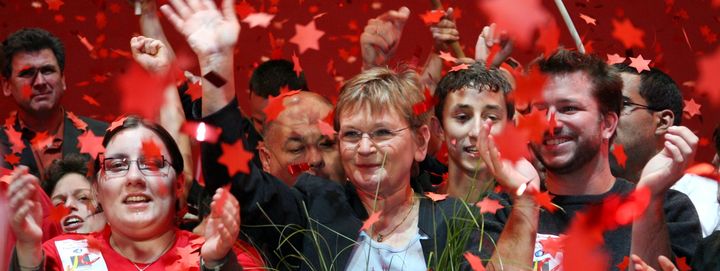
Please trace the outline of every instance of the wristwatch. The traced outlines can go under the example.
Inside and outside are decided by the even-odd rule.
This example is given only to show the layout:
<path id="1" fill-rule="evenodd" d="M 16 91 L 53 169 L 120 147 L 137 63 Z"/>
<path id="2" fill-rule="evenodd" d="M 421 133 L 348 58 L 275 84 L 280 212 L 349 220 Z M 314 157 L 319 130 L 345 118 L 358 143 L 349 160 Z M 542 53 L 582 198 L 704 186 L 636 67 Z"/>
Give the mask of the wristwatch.
<path id="1" fill-rule="evenodd" d="M 200 264 L 201 270 L 206 271 L 220 271 L 227 261 L 227 257 L 223 258 L 221 262 L 217 265 L 211 268 L 206 266 L 204 259 L 201 256 L 200 258 Z"/>

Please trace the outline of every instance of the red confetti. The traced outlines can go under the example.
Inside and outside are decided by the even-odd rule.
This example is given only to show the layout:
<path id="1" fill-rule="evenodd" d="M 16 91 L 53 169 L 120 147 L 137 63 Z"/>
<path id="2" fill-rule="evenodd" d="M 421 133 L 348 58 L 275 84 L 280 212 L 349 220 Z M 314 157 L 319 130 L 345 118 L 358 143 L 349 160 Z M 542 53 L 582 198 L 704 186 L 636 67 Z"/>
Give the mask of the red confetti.
<path id="1" fill-rule="evenodd" d="M 87 130 L 87 131 L 78 137 L 78 148 L 80 149 L 79 153 L 88 153 L 92 158 L 97 157 L 98 153 L 104 152 L 104 148 L 102 145 L 103 137 L 95 135 L 91 130 Z"/>
<path id="2" fill-rule="evenodd" d="M 360 230 L 363 231 L 363 230 L 367 230 L 374 224 L 378 221 L 382 211 L 378 211 L 380 212 L 374 212 L 369 216 L 367 220 L 365 220 Z"/>
<path id="3" fill-rule="evenodd" d="M 50 221 L 51 221 L 55 223 L 60 223 L 63 217 L 67 216 L 70 212 L 70 209 L 68 208 L 63 204 L 59 204 L 51 208 L 49 216 Z"/>
<path id="4" fill-rule="evenodd" d="M 528 136 L 528 139 L 533 142 L 541 142 L 545 131 L 549 130 L 552 136 L 555 125 L 550 125 L 547 119 L 546 111 L 540 111 L 534 110 L 532 113 L 518 116 L 517 124 L 518 123 L 517 129 L 525 131 Z M 554 113 L 552 116 L 554 121 Z"/>
<path id="5" fill-rule="evenodd" d="M 463 255 L 470 265 L 473 271 L 485 271 L 485 269 L 480 258 L 470 252 L 465 252 Z"/>
<path id="6" fill-rule="evenodd" d="M 246 16 L 242 21 L 248 24 L 249 24 L 250 28 L 253 28 L 257 26 L 260 26 L 264 28 L 267 28 L 271 21 L 274 17 L 275 15 L 260 12 L 258 13 L 253 13 Z"/>
<path id="7" fill-rule="evenodd" d="M 533 101 L 540 100 L 542 94 L 542 90 L 545 85 L 547 80 L 547 76 L 543 74 L 537 69 L 533 69 L 527 74 L 522 74 L 513 70 L 512 72 L 516 81 L 516 88 L 511 95 L 518 105 L 529 105 Z"/>
<path id="8" fill-rule="evenodd" d="M 87 128 L 88 124 L 73 113 L 69 111 L 66 111 L 66 113 L 68 117 L 76 128 L 83 131 L 87 130 Z"/>
<path id="9" fill-rule="evenodd" d="M 716 42 L 718 38 L 716 33 L 713 32 L 711 28 L 707 25 L 704 25 L 700 27 L 700 32 L 704 39 L 707 43 L 712 44 Z"/>
<path id="10" fill-rule="evenodd" d="M 155 119 L 164 102 L 164 95 L 162 90 L 165 90 L 168 85 L 172 84 L 168 77 L 160 76 L 151 74 L 137 64 L 132 64 L 127 73 L 118 78 L 119 89 L 121 90 L 121 111 L 133 114 L 138 114 L 142 117 L 148 119 Z"/>
<path id="11" fill-rule="evenodd" d="M 617 54 L 617 53 L 612 55 L 608 54 L 607 55 L 608 61 L 607 59 L 607 64 L 610 65 L 622 63 L 628 58 L 622 57 Z"/>
<path id="12" fill-rule="evenodd" d="M 440 53 L 439 57 L 445 61 L 453 63 L 455 63 L 457 59 L 454 57 L 449 53 L 448 52 L 440 51 Z"/>
<path id="13" fill-rule="evenodd" d="M 50 10 L 59 11 L 60 7 L 65 4 L 64 3 L 62 0 L 45 0 L 45 1 L 48 5 L 48 10 Z"/>
<path id="14" fill-rule="evenodd" d="M 11 145 L 11 152 L 16 153 L 22 153 L 22 151 L 25 147 L 24 141 L 22 139 L 22 133 L 18 131 L 15 131 L 15 129 L 6 126 L 6 134 L 8 135 L 8 139 Z"/>
<path id="15" fill-rule="evenodd" d="M 435 202 L 445 200 L 448 196 L 448 194 L 439 194 L 431 192 L 426 192 L 425 195 L 433 201 Z"/>
<path id="16" fill-rule="evenodd" d="M 632 63 L 628 65 L 636 69 L 638 73 L 640 73 L 645 70 L 650 71 L 649 64 L 652 61 L 643 59 L 642 55 L 640 55 L 636 58 L 630 57 L 631 62 Z"/>
<path id="17" fill-rule="evenodd" d="M 430 10 L 420 15 L 420 16 L 422 20 L 427 26 L 431 25 L 436 24 L 445 16 L 445 12 L 442 10 Z"/>
<path id="18" fill-rule="evenodd" d="M 197 83 L 190 83 L 190 82 L 186 85 L 188 85 L 188 89 L 186 92 L 186 94 L 190 96 L 191 100 L 195 101 L 196 100 L 200 99 L 202 96 L 202 87 Z"/>
<path id="19" fill-rule="evenodd" d="M 248 162 L 252 159 L 254 153 L 245 150 L 241 139 L 232 144 L 221 143 L 221 145 L 223 152 L 222 156 L 219 158 L 218 162 L 225 165 L 228 169 L 228 173 L 231 177 L 235 175 L 240 172 L 248 174 L 250 173 Z"/>
<path id="20" fill-rule="evenodd" d="M 310 169 L 310 168 L 309 164 L 305 163 L 300 163 L 302 164 L 296 164 L 288 165 L 288 169 L 289 173 L 293 176 L 297 176 Z"/>
<path id="21" fill-rule="evenodd" d="M 495 214 L 497 210 L 505 208 L 499 202 L 499 201 L 486 197 L 481 201 L 476 203 L 475 205 L 479 208 L 480 208 L 480 213 L 488 213 Z"/>
<path id="22" fill-rule="evenodd" d="M 150 138 L 146 138 L 142 140 L 141 145 L 142 143 L 141 153 L 146 157 L 158 157 L 162 155 L 161 149 L 159 147 L 155 142 L 155 141 Z"/>
<path id="23" fill-rule="evenodd" d="M 551 55 L 553 51 L 557 49 L 558 47 L 560 36 L 560 31 L 556 22 L 554 18 L 550 18 L 544 26 L 540 32 L 539 30 L 540 35 L 536 43 L 537 48 L 542 48 L 545 56 Z"/>
<path id="24" fill-rule="evenodd" d="M 284 105 L 283 100 L 286 98 L 297 94 L 301 92 L 298 90 L 288 91 L 287 86 L 285 86 L 280 92 L 279 96 L 270 96 L 268 100 L 267 106 L 263 110 L 266 115 L 266 121 L 267 123 L 271 122 L 276 119 L 279 115 L 284 109 Z"/>
<path id="25" fill-rule="evenodd" d="M 479 1 L 479 6 L 488 16 L 490 22 L 496 22 L 498 31 L 506 30 L 510 37 L 514 41 L 516 41 L 518 46 L 522 48 L 528 48 L 532 43 L 532 37 L 536 29 L 540 26 L 545 25 L 550 16 L 543 6 L 541 0 L 490 0 L 486 1 Z"/>
<path id="26" fill-rule="evenodd" d="M 118 127 L 122 126 L 127 117 L 123 116 L 121 117 L 120 117 L 111 123 L 107 129 L 106 128 L 106 132 L 109 132 L 117 128 Z"/>
<path id="27" fill-rule="evenodd" d="M 687 258 L 685 257 L 678 257 L 676 260 L 676 265 L 678 270 L 681 271 L 690 271 L 691 269 L 687 262 Z"/>
<path id="28" fill-rule="evenodd" d="M 596 25 L 596 19 L 593 18 L 587 15 L 580 13 L 580 18 L 582 19 L 588 24 Z"/>
<path id="29" fill-rule="evenodd" d="M 685 173 L 690 174 L 701 176 L 708 178 L 713 179 L 720 182 L 720 174 L 718 174 L 718 170 L 712 165 L 708 163 L 701 163 L 694 165 L 686 169 Z"/>
<path id="30" fill-rule="evenodd" d="M 692 97 L 690 100 L 685 100 L 685 105 L 683 111 L 685 113 L 688 115 L 687 118 L 691 118 L 696 115 L 700 116 L 701 114 L 700 110 L 701 106 L 701 105 L 696 103 Z"/>
<path id="31" fill-rule="evenodd" d="M 293 65 L 293 69 L 296 73 L 296 77 L 300 77 L 301 72 L 303 71 L 298 57 L 297 57 L 295 53 L 293 53 L 292 58 Z"/>
<path id="32" fill-rule="evenodd" d="M 50 136 L 48 132 L 44 131 L 45 132 L 40 132 L 36 133 L 34 137 L 31 141 L 31 144 L 35 146 L 39 146 L 43 147 L 47 146 L 51 144 L 54 138 Z"/>
<path id="33" fill-rule="evenodd" d="M 245 1 L 236 4 L 235 7 L 236 13 L 239 19 L 240 18 L 244 18 L 250 14 L 255 12 L 255 8 L 249 4 Z"/>
<path id="34" fill-rule="evenodd" d="M 553 195 L 550 195 L 548 191 L 542 192 L 532 191 L 528 190 L 528 191 L 533 197 L 536 203 L 549 212 L 552 213 L 558 209 L 558 207 L 553 204 L 552 201 Z"/>
<path id="35" fill-rule="evenodd" d="M 469 65 L 465 64 L 458 64 L 460 65 L 453 66 L 450 71 L 451 72 L 459 71 L 460 70 L 464 70 L 469 68 Z"/>
<path id="36" fill-rule="evenodd" d="M 623 168 L 625 168 L 627 157 L 622 144 L 614 144 L 613 150 L 613 154 L 615 157 L 618 164 L 619 165 Z"/>
<path id="37" fill-rule="evenodd" d="M 500 153 L 502 159 L 508 160 L 514 162 L 527 157 L 530 155 L 527 145 L 529 135 L 527 131 L 519 129 L 513 125 L 506 125 L 502 132 L 496 136 L 493 136 L 496 146 Z"/>
<path id="38" fill-rule="evenodd" d="M 84 94 L 81 98 L 89 104 L 95 106 L 100 106 L 100 104 L 92 97 L 88 95 Z"/>
<path id="39" fill-rule="evenodd" d="M 629 262 L 629 258 L 628 256 L 624 256 L 623 261 L 620 263 L 616 265 L 619 270 L 628 270 Z"/>
<path id="40" fill-rule="evenodd" d="M 538 241 L 542 244 L 544 252 L 548 253 L 554 257 L 556 257 L 557 252 L 562 252 L 562 251 L 564 247 L 564 243 L 565 235 L 561 235 L 558 237 L 551 237 Z"/>
<path id="41" fill-rule="evenodd" d="M 716 105 L 720 104 L 720 76 L 716 75 L 719 70 L 720 72 L 720 47 L 718 47 L 712 55 L 708 55 L 699 59 L 697 63 L 699 74 L 696 84 L 696 89 L 699 93 L 695 94 L 705 94 L 708 96 L 706 100 Z"/>
<path id="42" fill-rule="evenodd" d="M 333 138 L 336 133 L 332 125 L 323 120 L 318 120 L 317 123 L 318 127 L 320 130 L 322 135 L 324 135 L 330 138 Z"/>
<path id="43" fill-rule="evenodd" d="M 98 12 L 95 17 L 97 30 L 98 29 L 101 30 L 105 28 L 107 25 L 107 17 L 105 13 L 103 12 Z"/>
<path id="44" fill-rule="evenodd" d="M 424 100 L 413 105 L 413 110 L 414 114 L 419 115 L 429 111 L 433 109 L 435 106 L 437 102 L 437 98 L 433 96 L 428 88 L 425 88 L 424 93 Z"/>
<path id="45" fill-rule="evenodd" d="M 299 47 L 300 54 L 303 54 L 306 50 L 311 49 L 319 50 L 319 45 L 318 40 L 323 36 L 325 32 L 317 29 L 315 25 L 314 19 L 304 26 L 297 24 L 295 25 L 295 29 L 296 33 L 289 41 L 295 44 Z"/>
<path id="46" fill-rule="evenodd" d="M 9 154 L 4 155 L 4 159 L 7 163 L 11 165 L 15 165 L 19 164 L 20 160 L 20 157 L 13 153 Z"/>
<path id="47" fill-rule="evenodd" d="M 87 50 L 91 52 L 94 50 L 94 46 L 87 40 L 87 38 L 79 34 L 77 36 L 81 43 L 85 46 Z"/>
<path id="48" fill-rule="evenodd" d="M 614 19 L 612 20 L 613 28 L 612 36 L 623 43 L 624 47 L 629 48 L 636 46 L 640 48 L 644 48 L 645 46 L 643 39 L 644 31 L 640 29 L 635 27 L 629 19 L 624 19 L 623 21 L 619 21 Z"/>

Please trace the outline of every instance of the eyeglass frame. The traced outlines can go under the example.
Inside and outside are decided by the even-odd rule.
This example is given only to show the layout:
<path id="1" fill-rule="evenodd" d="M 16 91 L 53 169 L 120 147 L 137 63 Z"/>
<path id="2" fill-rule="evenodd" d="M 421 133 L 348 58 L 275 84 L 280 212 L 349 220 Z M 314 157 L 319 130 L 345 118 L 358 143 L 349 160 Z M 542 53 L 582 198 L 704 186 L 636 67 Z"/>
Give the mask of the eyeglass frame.
<path id="1" fill-rule="evenodd" d="M 632 102 L 629 98 L 624 98 L 622 102 L 622 104 L 623 108 L 621 108 L 621 113 L 625 115 L 628 115 L 637 109 L 639 109 L 649 110 L 654 112 L 661 111 L 660 109 L 655 108 L 648 105 L 645 105 Z M 636 109 L 626 112 L 624 111 L 626 107 L 629 107 L 632 106 Z"/>
<path id="2" fill-rule="evenodd" d="M 112 178 L 117 178 L 126 176 L 130 170 L 131 164 L 135 164 L 137 168 L 143 176 L 148 177 L 152 177 L 163 176 L 167 174 L 167 172 L 161 172 L 162 169 L 169 168 L 173 168 L 173 164 L 169 161 L 164 158 L 164 155 L 159 155 L 163 162 L 163 166 L 158 168 L 159 175 L 147 175 L 144 171 L 140 166 L 140 160 L 142 159 L 127 160 L 128 164 L 128 169 L 124 170 L 124 174 L 115 176 L 108 176 L 107 173 L 105 164 L 107 160 L 112 159 L 128 159 L 127 157 L 123 158 L 111 157 L 105 157 L 103 152 L 98 154 L 99 159 L 103 162 L 100 164 L 103 175 Z M 145 158 L 144 156 L 140 158 Z"/>
<path id="3" fill-rule="evenodd" d="M 359 132 L 360 132 L 360 138 L 356 141 L 355 142 L 343 140 L 342 132 L 344 132 L 341 130 L 336 133 L 338 138 L 340 142 L 347 144 L 354 145 L 358 145 L 367 134 L 369 140 L 374 143 L 376 144 L 387 141 L 391 140 L 397 136 L 401 132 L 409 129 L 414 127 L 411 125 L 405 127 L 392 130 L 393 129 L 389 129 L 387 130 L 392 133 L 392 138 L 387 139 L 382 141 L 378 141 L 374 140 L 372 135 L 371 134 L 372 132 L 368 132 L 357 129 L 352 129 Z M 382 129 L 386 129 L 388 128 L 377 128 L 377 130 L 373 131 L 374 132 L 376 132 Z"/>

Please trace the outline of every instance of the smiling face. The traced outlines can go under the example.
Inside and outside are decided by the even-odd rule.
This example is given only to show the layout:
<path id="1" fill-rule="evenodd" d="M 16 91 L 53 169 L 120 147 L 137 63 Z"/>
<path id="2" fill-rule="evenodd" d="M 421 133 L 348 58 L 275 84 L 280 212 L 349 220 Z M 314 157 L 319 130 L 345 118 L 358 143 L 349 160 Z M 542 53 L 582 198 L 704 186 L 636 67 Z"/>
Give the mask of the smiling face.
<path id="1" fill-rule="evenodd" d="M 141 126 L 123 130 L 114 135 L 106 147 L 105 159 L 114 158 L 125 159 L 129 161 L 129 168 L 125 174 L 111 173 L 107 163 L 103 164 L 97 185 L 98 197 L 105 211 L 107 220 L 114 231 L 122 231 L 124 235 L 139 238 L 146 238 L 159 235 L 172 228 L 175 217 L 175 205 L 178 194 L 182 188 L 182 184 L 173 168 L 167 163 L 161 168 L 150 167 L 156 174 L 149 174 L 141 172 L 136 161 L 140 159 L 152 159 L 143 154 L 142 141 L 152 140 L 160 149 L 160 153 L 169 163 L 173 163 L 167 149 L 160 138 L 150 130 Z"/>
<path id="2" fill-rule="evenodd" d="M 536 155 L 549 172 L 560 174 L 576 171 L 594 159 L 604 159 L 599 155 L 601 148 L 608 148 L 609 140 L 615 129 L 617 122 L 617 116 L 613 113 L 609 113 L 603 116 L 600 111 L 599 106 L 592 93 L 593 85 L 584 72 L 563 73 L 551 76 L 543 92 L 545 101 L 537 106 L 555 113 L 557 125 L 554 130 L 554 135 L 546 132 L 541 143 L 531 143 Z"/>
<path id="3" fill-rule="evenodd" d="M 11 62 L 12 70 L 10 76 L 3 82 L 3 92 L 5 96 L 12 96 L 22 111 L 35 114 L 47 112 L 57 109 L 66 86 L 64 76 L 60 68 L 56 58 L 51 49 L 41 49 L 43 50 L 30 52 L 24 51 L 19 52 L 14 55 Z"/>
<path id="4" fill-rule="evenodd" d="M 476 143 L 483 121 L 490 119 L 493 123 L 491 134 L 499 134 L 507 123 L 507 110 L 503 93 L 499 91 L 495 92 L 487 90 L 480 91 L 474 88 L 465 88 L 447 94 L 443 108 L 442 119 L 445 142 L 447 146 L 450 166 L 459 166 L 468 176 L 472 176 L 478 171 L 484 170 L 485 167 L 477 152 Z"/>
<path id="5" fill-rule="evenodd" d="M 414 130 L 405 119 L 393 109 L 387 109 L 380 112 L 373 112 L 369 106 L 359 106 L 358 110 L 348 110 L 339 114 L 340 122 L 339 136 L 340 140 L 339 147 L 343 166 L 348 177 L 354 186 L 363 193 L 374 195 L 379 188 L 378 197 L 382 198 L 408 189 L 413 162 L 423 160 L 426 154 L 429 135 L 429 129 L 425 124 Z M 371 141 L 369 133 L 376 139 Z M 352 138 L 359 138 L 359 140 L 352 140 Z"/>
<path id="6" fill-rule="evenodd" d="M 75 173 L 68 173 L 59 179 L 51 195 L 51 201 L 54 206 L 63 204 L 71 212 L 60 220 L 61 226 L 64 233 L 88 233 L 100 230 L 104 223 L 97 224 L 89 222 L 88 218 L 92 215 L 97 207 L 97 203 L 92 191 L 92 187 L 89 181 L 82 175 Z"/>

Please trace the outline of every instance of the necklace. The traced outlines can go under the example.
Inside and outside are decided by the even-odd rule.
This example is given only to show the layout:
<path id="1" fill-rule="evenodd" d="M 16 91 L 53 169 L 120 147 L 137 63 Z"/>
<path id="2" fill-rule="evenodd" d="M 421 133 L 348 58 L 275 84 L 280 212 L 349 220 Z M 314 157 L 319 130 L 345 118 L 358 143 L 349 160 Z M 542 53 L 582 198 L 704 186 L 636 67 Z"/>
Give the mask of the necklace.
<path id="1" fill-rule="evenodd" d="M 139 271 L 144 271 L 151 266 L 161 258 L 161 256 L 165 254 L 170 248 L 174 242 L 175 240 L 175 234 L 174 231 L 172 237 L 166 246 L 161 253 L 160 253 L 149 263 L 145 266 L 141 268 L 133 261 L 132 261 L 126 256 L 118 249 L 115 250 L 126 259 L 132 263 L 135 268 Z M 114 245 L 112 239 L 110 239 L 111 245 Z"/>
<path id="2" fill-rule="evenodd" d="M 383 242 L 384 238 L 391 234 L 396 230 L 400 227 L 399 226 L 403 224 L 409 216 L 409 215 L 412 211 L 414 207 L 415 202 L 414 197 L 411 198 L 412 201 L 411 205 L 408 211 L 403 219 L 388 232 L 384 234 L 378 233 L 377 239 L 377 242 Z M 142 271 L 144 270 L 139 270 Z"/>

